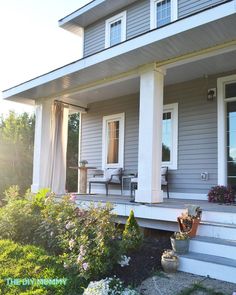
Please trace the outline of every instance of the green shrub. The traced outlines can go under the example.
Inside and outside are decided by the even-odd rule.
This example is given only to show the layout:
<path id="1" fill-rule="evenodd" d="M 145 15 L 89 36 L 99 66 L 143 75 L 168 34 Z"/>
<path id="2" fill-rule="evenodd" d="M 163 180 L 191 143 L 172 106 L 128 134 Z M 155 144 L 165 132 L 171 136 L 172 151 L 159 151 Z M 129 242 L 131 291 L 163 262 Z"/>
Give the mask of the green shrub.
<path id="1" fill-rule="evenodd" d="M 28 243 L 33 244 L 34 240 L 34 235 L 35 231 L 39 225 L 41 219 L 40 215 L 35 213 L 30 202 L 26 200 L 20 200 L 16 199 L 16 200 L 8 202 L 6 206 L 0 208 L 0 239 L 10 239 L 16 242 L 27 244 Z"/>
<path id="2" fill-rule="evenodd" d="M 73 268 L 83 277 L 89 280 L 92 280 L 100 278 L 111 270 L 120 258 L 121 251 L 120 250 L 120 242 L 118 238 L 118 232 L 115 226 L 113 219 L 112 209 L 110 205 L 96 207 L 92 205 L 85 211 L 78 208 L 77 212 L 78 216 L 77 220 L 71 220 L 65 224 L 65 231 L 62 239 L 64 243 L 64 258 L 68 267 Z"/>
<path id="3" fill-rule="evenodd" d="M 67 294 L 65 291 L 66 287 L 62 284 L 46 286 L 40 285 L 33 285 L 23 286 L 21 281 L 21 285 L 14 285 L 12 279 L 48 279 L 65 278 L 65 272 L 62 265 L 57 258 L 50 256 L 43 250 L 34 246 L 27 245 L 25 246 L 20 245 L 8 240 L 0 240 L 0 266 L 1 264 L 0 273 L 0 294 L 9 295 L 17 294 L 32 295 L 49 295 L 56 294 L 54 295 Z"/>
<path id="4" fill-rule="evenodd" d="M 143 241 L 143 235 L 137 222 L 134 216 L 134 213 L 131 209 L 129 217 L 126 222 L 122 237 L 122 242 L 123 248 L 125 252 L 129 252 L 138 249 L 141 245 Z"/>

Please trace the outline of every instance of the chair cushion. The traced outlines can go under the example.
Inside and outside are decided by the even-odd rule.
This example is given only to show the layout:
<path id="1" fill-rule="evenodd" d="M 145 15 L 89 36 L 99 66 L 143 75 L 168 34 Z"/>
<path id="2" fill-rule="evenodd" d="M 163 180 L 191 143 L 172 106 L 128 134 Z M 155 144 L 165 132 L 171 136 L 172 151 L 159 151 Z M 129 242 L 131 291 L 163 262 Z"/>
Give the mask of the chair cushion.
<path id="1" fill-rule="evenodd" d="M 138 183 L 138 178 L 136 177 L 132 178 L 131 179 L 131 183 Z"/>
<path id="2" fill-rule="evenodd" d="M 89 182 L 104 182 L 104 183 L 108 181 L 109 180 L 104 177 L 93 177 L 89 179 Z"/>
<path id="3" fill-rule="evenodd" d="M 120 168 L 108 168 L 110 169 L 105 169 L 104 173 L 104 177 L 108 180 L 111 179 L 112 176 L 112 180 L 110 181 L 113 183 L 120 183 L 120 177 L 119 177 L 121 170 Z M 116 175 L 118 176 L 113 176 L 113 178 L 112 175 Z"/>
<path id="4" fill-rule="evenodd" d="M 162 167 L 161 170 L 161 185 L 167 185 L 166 176 L 167 171 L 167 167 Z"/>

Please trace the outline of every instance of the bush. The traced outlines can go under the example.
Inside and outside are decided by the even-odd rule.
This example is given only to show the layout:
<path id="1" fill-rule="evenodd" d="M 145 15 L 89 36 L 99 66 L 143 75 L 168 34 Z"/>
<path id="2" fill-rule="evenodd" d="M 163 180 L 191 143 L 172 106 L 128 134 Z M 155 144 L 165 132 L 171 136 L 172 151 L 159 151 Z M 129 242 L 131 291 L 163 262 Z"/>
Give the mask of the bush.
<path id="1" fill-rule="evenodd" d="M 57 258 L 50 256 L 43 250 L 34 246 L 25 245 L 27 246 L 20 245 L 8 240 L 0 240 L 0 266 L 1 264 L 0 273 L 0 294 L 9 295 L 18 294 L 31 295 L 48 295 L 57 294 L 55 295 L 65 294 L 66 287 L 62 284 L 46 286 L 40 285 L 34 285 L 22 286 L 23 282 L 21 281 L 20 285 L 13 285 L 12 279 L 36 279 L 44 279 L 65 278 L 65 272 L 61 264 Z"/>
<path id="2" fill-rule="evenodd" d="M 224 186 L 214 186 L 216 187 L 212 187 L 211 189 L 208 193 L 208 201 L 210 202 L 227 203 L 233 203 L 235 198 L 235 192 L 230 188 L 228 188 Z"/>
<path id="3" fill-rule="evenodd" d="M 112 209 L 109 205 L 97 207 L 92 205 L 85 211 L 80 209 L 76 210 L 78 215 L 77 219 L 71 220 L 66 223 L 64 227 L 66 229 L 61 237 L 64 244 L 64 258 L 68 267 L 71 268 L 80 273 L 81 276 L 89 280 L 92 280 L 100 278 L 105 275 L 110 271 L 120 258 L 120 242 L 118 239 L 118 233 L 113 220 L 113 216 L 111 212 Z"/>
<path id="4" fill-rule="evenodd" d="M 126 222 L 125 227 L 122 238 L 122 243 L 124 251 L 127 252 L 131 251 L 136 250 L 142 245 L 143 239 L 143 234 L 142 234 L 139 226 L 134 216 L 134 213 L 131 209 L 129 217 Z"/>

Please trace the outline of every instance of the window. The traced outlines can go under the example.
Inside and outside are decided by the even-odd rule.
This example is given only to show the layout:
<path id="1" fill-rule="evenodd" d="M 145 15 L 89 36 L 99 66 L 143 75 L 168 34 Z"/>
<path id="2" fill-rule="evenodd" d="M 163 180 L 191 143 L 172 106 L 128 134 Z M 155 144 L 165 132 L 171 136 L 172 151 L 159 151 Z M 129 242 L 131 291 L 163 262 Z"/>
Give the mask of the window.
<path id="1" fill-rule="evenodd" d="M 106 21 L 105 43 L 105 47 L 107 48 L 114 45 L 118 44 L 126 40 L 126 11 L 123 12 L 107 20 Z"/>
<path id="2" fill-rule="evenodd" d="M 150 21 L 151 21 L 150 25 L 151 29 L 158 28 L 167 24 L 177 19 L 177 0 L 150 0 L 151 2 L 151 16 Z"/>
<path id="3" fill-rule="evenodd" d="M 109 116 L 104 116 L 103 119 L 103 168 L 114 168 L 118 167 L 121 168 L 123 167 L 124 149 L 124 113 L 120 113 L 122 114 L 117 114 Z"/>
<path id="4" fill-rule="evenodd" d="M 171 169 L 177 169 L 177 155 L 178 143 L 177 145 L 178 139 L 178 105 L 179 104 L 175 103 L 173 104 L 165 105 L 163 111 L 162 132 L 162 164 L 163 166 L 167 166 Z"/>

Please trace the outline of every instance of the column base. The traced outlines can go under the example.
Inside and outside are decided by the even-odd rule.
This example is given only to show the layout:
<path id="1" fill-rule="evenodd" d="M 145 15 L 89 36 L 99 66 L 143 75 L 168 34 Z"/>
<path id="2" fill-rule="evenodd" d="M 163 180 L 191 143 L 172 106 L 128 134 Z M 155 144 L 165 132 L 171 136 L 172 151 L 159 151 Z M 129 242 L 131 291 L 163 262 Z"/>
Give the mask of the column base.
<path id="1" fill-rule="evenodd" d="M 37 184 L 32 184 L 31 187 L 31 192 L 33 193 L 37 193 L 40 189 L 39 185 Z"/>
<path id="2" fill-rule="evenodd" d="M 138 189 L 135 194 L 135 202 L 146 203 L 162 203 L 163 201 L 163 191 L 161 190 L 140 190 Z"/>

